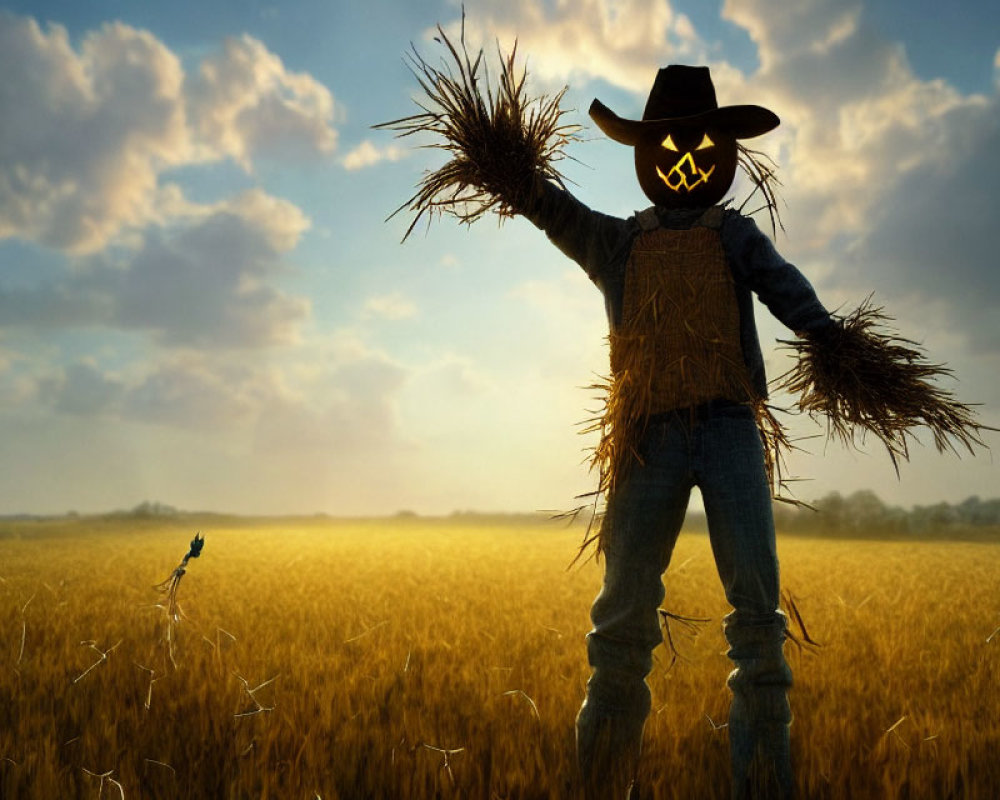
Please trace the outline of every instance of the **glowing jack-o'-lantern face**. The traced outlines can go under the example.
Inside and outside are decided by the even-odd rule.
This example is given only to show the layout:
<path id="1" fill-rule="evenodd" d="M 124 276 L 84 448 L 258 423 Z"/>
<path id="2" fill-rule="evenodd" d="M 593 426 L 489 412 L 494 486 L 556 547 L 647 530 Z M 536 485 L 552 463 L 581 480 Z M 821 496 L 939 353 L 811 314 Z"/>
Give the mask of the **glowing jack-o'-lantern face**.
<path id="1" fill-rule="evenodd" d="M 735 173 L 737 161 L 736 138 L 721 131 L 677 124 L 649 131 L 635 146 L 635 163 L 640 186 L 654 204 L 668 208 L 697 208 L 710 206 L 720 202 L 731 186 Z"/>

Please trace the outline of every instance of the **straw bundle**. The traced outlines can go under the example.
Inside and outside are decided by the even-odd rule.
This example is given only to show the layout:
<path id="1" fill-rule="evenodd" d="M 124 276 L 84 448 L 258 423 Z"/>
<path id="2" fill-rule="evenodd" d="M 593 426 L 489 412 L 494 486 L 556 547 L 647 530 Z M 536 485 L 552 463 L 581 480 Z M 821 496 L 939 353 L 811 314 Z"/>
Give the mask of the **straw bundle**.
<path id="1" fill-rule="evenodd" d="M 892 320 L 869 298 L 822 336 L 780 342 L 796 354 L 797 364 L 773 382 L 776 387 L 799 395 L 798 408 L 814 417 L 821 414 L 827 418 L 828 434 L 851 446 L 862 445 L 867 434 L 876 436 L 886 448 L 898 475 L 898 459 L 909 459 L 909 442 L 917 426 L 930 428 L 938 452 L 949 450 L 958 454 L 957 445 L 974 454 L 974 446 L 986 447 L 980 435 L 985 430 L 996 430 L 977 422 L 971 407 L 956 400 L 952 393 L 935 385 L 938 378 L 952 375 L 944 365 L 928 363 L 918 343 L 899 337 L 884 325 Z"/>
<path id="2" fill-rule="evenodd" d="M 590 452 L 589 466 L 598 476 L 597 490 L 579 497 L 591 499 L 593 507 L 591 520 L 574 562 L 593 546 L 593 556 L 598 557 L 606 550 L 607 543 L 602 514 L 598 509 L 601 498 L 607 499 L 634 464 L 641 463 L 640 444 L 644 433 L 650 399 L 649 380 L 641 380 L 641 371 L 625 367 L 613 378 L 609 377 L 586 388 L 598 391 L 604 407 L 581 425 L 580 434 L 599 433 L 599 442 Z M 785 495 L 789 482 L 784 476 L 786 457 L 795 447 L 783 426 L 766 402 L 756 397 L 752 386 L 747 382 L 743 388 L 752 410 L 763 447 L 765 471 L 773 500 L 799 506 L 810 507 L 805 503 Z M 587 507 L 582 506 L 559 516 L 574 518 Z"/>
<path id="3" fill-rule="evenodd" d="M 430 65 L 414 48 L 409 57 L 411 69 L 423 92 L 423 99 L 415 101 L 423 112 L 377 125 L 376 129 L 396 130 L 399 138 L 421 133 L 431 134 L 432 142 L 423 146 L 445 150 L 453 157 L 444 166 L 423 176 L 414 195 L 390 216 L 409 209 L 414 216 L 404 236 L 405 241 L 421 218 L 447 214 L 468 225 L 492 211 L 502 219 L 513 216 L 529 197 L 536 176 L 562 184 L 562 177 L 553 164 L 564 158 L 563 147 L 576 137 L 578 126 L 564 123 L 560 102 L 566 89 L 551 97 L 530 98 L 525 91 L 526 69 L 515 69 L 516 44 L 507 57 L 498 49 L 500 72 L 496 87 L 491 87 L 482 49 L 473 61 L 466 47 L 463 16 L 460 46 L 456 48 L 439 25 L 436 41 L 447 49 L 448 60 L 439 68 Z M 481 72 L 487 84 L 485 97 L 481 87 Z"/>

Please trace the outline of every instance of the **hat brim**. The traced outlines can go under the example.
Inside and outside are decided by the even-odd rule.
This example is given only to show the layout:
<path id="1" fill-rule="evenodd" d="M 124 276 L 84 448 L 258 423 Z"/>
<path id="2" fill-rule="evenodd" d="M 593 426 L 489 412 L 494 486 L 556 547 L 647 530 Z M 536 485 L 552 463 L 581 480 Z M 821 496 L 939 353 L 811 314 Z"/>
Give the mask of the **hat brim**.
<path id="1" fill-rule="evenodd" d="M 728 106 L 689 116 L 637 121 L 621 118 L 595 98 L 590 107 L 589 115 L 603 132 L 610 138 L 622 144 L 633 146 L 649 132 L 675 124 L 699 123 L 723 130 L 738 139 L 751 138 L 764 134 L 778 126 L 781 120 L 774 113 L 763 107 L 755 105 L 742 105 Z"/>

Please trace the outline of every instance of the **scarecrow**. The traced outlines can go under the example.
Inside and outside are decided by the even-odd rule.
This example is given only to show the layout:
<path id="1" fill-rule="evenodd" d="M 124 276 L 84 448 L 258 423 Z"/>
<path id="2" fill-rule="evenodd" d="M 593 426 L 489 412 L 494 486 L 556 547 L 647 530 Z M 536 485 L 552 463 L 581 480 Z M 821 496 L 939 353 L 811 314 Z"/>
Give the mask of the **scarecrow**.
<path id="1" fill-rule="evenodd" d="M 741 144 L 778 126 L 778 116 L 759 105 L 718 106 L 709 68 L 672 65 L 658 71 L 641 120 L 622 119 L 595 99 L 589 115 L 606 136 L 634 150 L 636 177 L 652 206 L 624 220 L 589 209 L 567 191 L 554 165 L 575 132 L 561 121 L 560 97 L 527 100 L 512 54 L 503 60 L 498 86 L 483 95 L 479 87 L 480 58 L 472 60 L 440 31 L 456 67 L 434 68 L 414 52 L 413 61 L 428 97 L 421 114 L 381 125 L 406 135 L 430 131 L 454 158 L 427 177 L 405 207 L 417 212 L 407 234 L 424 214 L 450 213 L 468 224 L 492 209 L 502 217 L 522 214 L 583 269 L 603 294 L 609 325 L 610 375 L 594 460 L 605 510 L 598 533 L 586 539 L 606 561 L 603 586 L 593 605 L 587 647 L 592 672 L 577 720 L 577 756 L 588 796 L 622 796 L 634 779 L 651 695 L 645 680 L 652 667 L 652 652 L 662 641 L 658 609 L 666 594 L 662 582 L 694 485 L 702 493 L 716 565 L 732 612 L 723 619 L 733 670 L 728 679 L 732 700 L 728 724 L 734 797 L 788 797 L 793 785 L 789 748 L 791 672 L 782 652 L 788 628 L 781 603 L 771 497 L 780 487 L 781 448 L 789 443 L 766 403 L 768 387 L 753 315 L 752 293 L 799 338 L 790 345 L 798 359 L 783 384 L 800 395 L 800 409 L 829 416 L 831 430 L 849 442 L 868 431 L 884 442 L 893 460 L 907 455 L 907 440 L 916 425 L 930 426 L 939 448 L 982 444 L 972 412 L 932 382 L 947 370 L 925 362 L 917 349 L 880 329 L 881 311 L 866 304 L 847 317 L 835 317 L 821 304 L 806 277 L 783 259 L 751 218 L 724 201 L 739 166 L 749 175 L 775 221 L 774 174 L 765 157 Z"/>

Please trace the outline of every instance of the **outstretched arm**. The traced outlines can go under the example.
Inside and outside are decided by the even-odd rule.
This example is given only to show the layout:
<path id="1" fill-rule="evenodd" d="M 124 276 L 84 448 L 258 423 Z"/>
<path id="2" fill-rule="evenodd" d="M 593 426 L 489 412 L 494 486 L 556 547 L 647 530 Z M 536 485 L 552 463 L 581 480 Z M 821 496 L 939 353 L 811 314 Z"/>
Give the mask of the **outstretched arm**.
<path id="1" fill-rule="evenodd" d="M 732 210 L 727 214 L 724 224 L 724 241 L 733 264 L 735 278 L 752 290 L 779 321 L 797 333 L 821 336 L 829 332 L 834 322 L 830 314 L 820 301 L 807 278 L 779 254 L 768 237 L 761 231 L 752 219 Z"/>
<path id="2" fill-rule="evenodd" d="M 525 202 L 519 205 L 517 211 L 546 233 L 549 239 L 567 256 L 580 265 L 599 287 L 603 284 L 606 270 L 631 240 L 634 223 L 590 209 L 566 190 L 539 176 L 537 176 Z"/>
<path id="3" fill-rule="evenodd" d="M 775 382 L 778 389 L 786 389 L 798 396 L 798 407 L 806 413 L 826 416 L 829 432 L 846 444 L 859 445 L 868 433 L 883 442 L 894 465 L 909 458 L 909 442 L 918 426 L 930 429 L 938 451 L 964 449 L 973 454 L 976 446 L 985 446 L 981 432 L 992 429 L 978 422 L 972 409 L 937 384 L 939 379 L 951 375 L 946 366 L 930 363 L 920 346 L 884 326 L 891 319 L 867 301 L 845 317 L 834 318 L 819 301 L 807 279 L 783 259 L 752 221 L 733 212 L 727 219 L 737 280 L 744 280 L 778 319 L 801 336 L 797 341 L 785 342 L 796 354 L 796 364 Z"/>

